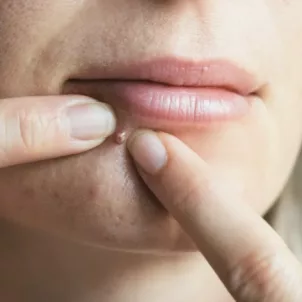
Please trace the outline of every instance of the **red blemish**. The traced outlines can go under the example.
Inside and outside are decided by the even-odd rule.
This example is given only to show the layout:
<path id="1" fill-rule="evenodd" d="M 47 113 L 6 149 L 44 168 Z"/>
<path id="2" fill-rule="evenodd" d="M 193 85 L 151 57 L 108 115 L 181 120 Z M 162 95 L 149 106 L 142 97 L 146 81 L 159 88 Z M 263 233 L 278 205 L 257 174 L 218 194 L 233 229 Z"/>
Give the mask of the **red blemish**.
<path id="1" fill-rule="evenodd" d="M 124 131 L 118 131 L 117 133 L 116 131 L 115 140 L 117 144 L 123 144 L 126 140 L 126 132 Z"/>

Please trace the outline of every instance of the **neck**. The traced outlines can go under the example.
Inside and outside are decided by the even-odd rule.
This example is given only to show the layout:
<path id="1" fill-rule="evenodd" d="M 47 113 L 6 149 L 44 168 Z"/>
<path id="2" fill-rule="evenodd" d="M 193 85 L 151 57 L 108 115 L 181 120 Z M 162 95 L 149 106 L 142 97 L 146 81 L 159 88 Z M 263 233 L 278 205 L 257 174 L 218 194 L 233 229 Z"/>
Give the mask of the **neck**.
<path id="1" fill-rule="evenodd" d="M 199 253 L 190 253 L 167 255 L 136 254 L 123 252 L 115 252 L 79 245 L 54 238 L 44 234 L 31 231 L 2 222 L 0 226 L 0 233 L 2 240 L 0 247 L 0 267 L 2 267 L 0 274 L 0 281 L 5 280 L 5 286 L 0 291 L 0 297 L 5 297 L 5 302 L 38 302 L 48 297 L 49 301 L 66 302 L 76 301 L 81 302 L 94 301 L 119 302 L 126 301 L 137 302 L 141 301 L 148 302 L 206 302 L 210 301 L 221 302 L 229 302 L 233 301 L 207 263 Z"/>

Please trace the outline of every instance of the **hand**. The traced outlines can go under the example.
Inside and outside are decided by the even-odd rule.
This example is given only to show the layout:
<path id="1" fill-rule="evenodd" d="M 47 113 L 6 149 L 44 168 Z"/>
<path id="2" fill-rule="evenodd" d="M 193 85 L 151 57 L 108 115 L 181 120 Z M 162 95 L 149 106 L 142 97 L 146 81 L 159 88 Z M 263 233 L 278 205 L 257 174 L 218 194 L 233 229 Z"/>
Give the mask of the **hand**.
<path id="1" fill-rule="evenodd" d="M 194 241 L 236 301 L 241 302 L 302 302 L 302 268 L 300 264 L 281 239 L 268 224 L 245 203 L 234 196 L 227 196 L 222 185 L 206 163 L 201 158 L 178 139 L 170 135 L 162 133 L 157 134 L 150 131 L 138 131 L 128 141 L 129 150 L 135 160 L 140 174 L 145 182 L 166 208 L 175 218 Z"/>
<path id="2" fill-rule="evenodd" d="M 98 102 L 87 97 L 79 96 L 52 96 L 48 97 L 29 97 L 0 100 L 0 168 L 12 165 L 69 155 L 79 153 L 95 147 L 103 142 L 105 138 L 112 134 L 115 129 L 116 124 L 114 115 L 109 106 Z"/>

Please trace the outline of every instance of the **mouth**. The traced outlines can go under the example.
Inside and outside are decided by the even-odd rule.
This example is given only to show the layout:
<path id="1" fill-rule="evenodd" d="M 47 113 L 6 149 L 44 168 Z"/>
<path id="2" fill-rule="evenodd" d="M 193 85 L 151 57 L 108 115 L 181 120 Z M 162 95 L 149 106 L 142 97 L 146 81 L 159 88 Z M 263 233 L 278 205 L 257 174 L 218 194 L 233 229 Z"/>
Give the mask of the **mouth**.
<path id="1" fill-rule="evenodd" d="M 87 70 L 69 80 L 64 89 L 64 93 L 86 95 L 110 104 L 117 110 L 126 112 L 132 119 L 145 126 L 161 129 L 160 128 L 205 125 L 220 122 L 239 119 L 245 116 L 249 112 L 252 102 L 259 98 L 258 93 L 263 85 L 249 72 L 229 61 L 223 60 L 214 60 L 206 62 L 199 62 L 183 61 L 172 58 L 166 58 L 109 67 L 101 69 L 97 67 Z"/>

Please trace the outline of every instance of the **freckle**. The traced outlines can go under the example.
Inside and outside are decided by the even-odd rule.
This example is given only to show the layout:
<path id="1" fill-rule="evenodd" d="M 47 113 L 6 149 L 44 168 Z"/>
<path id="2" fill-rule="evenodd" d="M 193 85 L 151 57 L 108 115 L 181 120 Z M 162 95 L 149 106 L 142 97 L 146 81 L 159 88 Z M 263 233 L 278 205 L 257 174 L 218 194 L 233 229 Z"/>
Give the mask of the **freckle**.
<path id="1" fill-rule="evenodd" d="M 121 132 L 117 132 L 115 136 L 115 140 L 117 144 L 123 144 L 126 140 L 126 131 L 119 131 Z"/>

